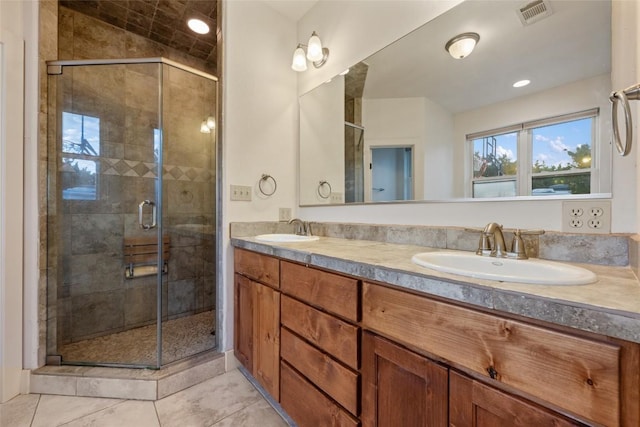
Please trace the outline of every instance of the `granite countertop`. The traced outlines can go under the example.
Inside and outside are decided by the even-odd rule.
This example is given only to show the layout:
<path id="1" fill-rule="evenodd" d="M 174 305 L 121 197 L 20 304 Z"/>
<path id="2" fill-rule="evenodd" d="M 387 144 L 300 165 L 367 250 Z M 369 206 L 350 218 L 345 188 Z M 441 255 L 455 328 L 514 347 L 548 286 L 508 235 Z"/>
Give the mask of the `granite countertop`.
<path id="1" fill-rule="evenodd" d="M 588 264 L 575 264 L 597 273 L 598 279 L 594 284 L 572 286 L 553 286 L 513 283 L 471 278 L 431 270 L 412 263 L 411 258 L 415 253 L 442 250 L 420 246 L 327 237 L 320 237 L 319 241 L 290 243 L 261 243 L 250 237 L 235 237 L 230 240 L 234 246 L 366 279 L 374 280 L 476 306 L 519 315 L 634 342 L 640 343 L 640 283 L 630 267 L 617 267 Z"/>

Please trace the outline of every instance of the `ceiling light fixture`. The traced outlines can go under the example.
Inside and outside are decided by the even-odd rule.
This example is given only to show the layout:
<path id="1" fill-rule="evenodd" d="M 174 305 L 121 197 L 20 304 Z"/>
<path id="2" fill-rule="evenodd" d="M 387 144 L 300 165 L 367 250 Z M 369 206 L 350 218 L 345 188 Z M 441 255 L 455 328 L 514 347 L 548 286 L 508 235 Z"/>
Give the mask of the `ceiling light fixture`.
<path id="1" fill-rule="evenodd" d="M 210 28 L 208 24 L 201 20 L 199 19 L 193 18 L 188 20 L 187 24 L 190 29 L 196 33 L 201 34 L 207 34 L 210 32 Z"/>
<path id="2" fill-rule="evenodd" d="M 522 80 L 520 80 L 514 83 L 513 86 L 515 88 L 520 88 L 528 85 L 529 83 L 530 85 L 530 80 L 524 79 Z"/>
<path id="3" fill-rule="evenodd" d="M 322 43 L 315 30 L 310 37 L 307 45 L 302 44 L 298 44 L 294 52 L 291 68 L 295 71 L 301 72 L 307 70 L 307 65 L 306 61 L 308 60 L 312 62 L 315 68 L 320 68 L 326 63 L 329 53 L 329 49 L 322 46 Z"/>
<path id="4" fill-rule="evenodd" d="M 461 59 L 466 57 L 471 54 L 474 49 L 480 38 L 479 34 L 470 32 L 458 35 L 451 39 L 446 43 L 445 48 L 453 58 L 457 59 Z"/>

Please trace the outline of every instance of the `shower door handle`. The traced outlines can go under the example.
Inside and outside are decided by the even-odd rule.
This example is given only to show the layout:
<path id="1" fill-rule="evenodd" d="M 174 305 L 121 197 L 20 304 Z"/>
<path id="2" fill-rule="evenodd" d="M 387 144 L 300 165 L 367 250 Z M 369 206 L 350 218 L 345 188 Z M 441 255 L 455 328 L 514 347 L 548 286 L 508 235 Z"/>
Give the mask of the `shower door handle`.
<path id="1" fill-rule="evenodd" d="M 145 200 L 139 204 L 138 208 L 139 220 L 139 224 L 141 228 L 146 230 L 151 229 L 156 227 L 156 222 L 157 212 L 156 205 L 153 201 Z M 145 205 L 151 206 L 152 210 L 152 224 L 145 224 L 143 221 L 143 209 Z"/>

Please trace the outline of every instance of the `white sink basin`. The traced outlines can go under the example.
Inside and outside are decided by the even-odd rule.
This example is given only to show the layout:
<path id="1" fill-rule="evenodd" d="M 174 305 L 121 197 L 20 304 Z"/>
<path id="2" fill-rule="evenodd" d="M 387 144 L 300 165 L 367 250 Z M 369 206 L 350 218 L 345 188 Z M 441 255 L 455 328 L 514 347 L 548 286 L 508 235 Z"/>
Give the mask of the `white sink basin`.
<path id="1" fill-rule="evenodd" d="M 266 242 L 293 243 L 291 242 L 306 242 L 319 240 L 319 236 L 310 236 L 291 234 L 263 234 L 261 235 L 255 236 L 255 240 Z"/>
<path id="2" fill-rule="evenodd" d="M 534 259 L 522 260 L 481 256 L 472 253 L 458 252 L 425 252 L 417 254 L 412 257 L 412 262 L 421 266 L 443 272 L 469 277 L 499 281 L 551 285 L 581 285 L 595 282 L 597 278 L 596 274 L 583 268 L 556 262 Z"/>

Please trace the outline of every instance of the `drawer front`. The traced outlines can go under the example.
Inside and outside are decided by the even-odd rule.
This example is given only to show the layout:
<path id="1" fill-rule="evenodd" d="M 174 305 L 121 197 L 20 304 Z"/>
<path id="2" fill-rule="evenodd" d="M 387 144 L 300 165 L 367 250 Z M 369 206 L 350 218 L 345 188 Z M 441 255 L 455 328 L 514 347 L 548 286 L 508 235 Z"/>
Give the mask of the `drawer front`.
<path id="1" fill-rule="evenodd" d="M 235 272 L 246 276 L 275 288 L 279 288 L 280 277 L 279 270 L 279 260 L 268 256 L 245 250 L 236 248 L 234 251 L 234 266 Z"/>
<path id="2" fill-rule="evenodd" d="M 354 279 L 283 261 L 281 287 L 282 291 L 308 303 L 355 322 L 359 321 L 358 310 L 358 281 Z"/>
<path id="3" fill-rule="evenodd" d="M 317 310 L 286 295 L 281 296 L 281 324 L 285 326 L 324 351 L 330 354 L 350 367 L 357 370 L 359 366 L 358 349 L 359 328 L 330 315 Z"/>
<path id="4" fill-rule="evenodd" d="M 284 327 L 281 331 L 281 357 L 314 384 L 354 415 L 358 416 L 358 389 L 359 375 L 344 366 L 287 330 Z"/>
<path id="5" fill-rule="evenodd" d="M 365 283 L 363 287 L 363 327 L 445 359 L 449 362 L 491 377 L 496 380 L 601 424 L 615 426 L 620 423 L 620 347 L 492 315 L 373 284 Z"/>
<path id="6" fill-rule="evenodd" d="M 319 391 L 303 377 L 290 367 L 286 362 L 282 362 L 281 367 L 281 399 L 280 404 L 287 413 L 296 423 L 300 427 L 317 427 L 321 426 L 342 427 L 355 427 L 360 425 L 359 421 L 342 409 Z"/>

